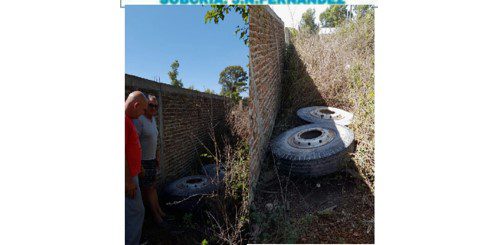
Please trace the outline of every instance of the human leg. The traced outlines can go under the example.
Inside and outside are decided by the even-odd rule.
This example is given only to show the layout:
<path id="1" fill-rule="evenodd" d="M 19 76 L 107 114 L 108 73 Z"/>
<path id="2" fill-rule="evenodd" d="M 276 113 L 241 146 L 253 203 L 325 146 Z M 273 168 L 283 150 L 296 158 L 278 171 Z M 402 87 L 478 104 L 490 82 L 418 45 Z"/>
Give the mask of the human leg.
<path id="1" fill-rule="evenodd" d="M 136 175 L 133 179 L 137 187 L 137 191 L 134 198 L 125 197 L 125 244 L 127 245 L 132 244 L 130 245 L 135 245 L 139 244 L 141 236 L 142 227 L 144 219 L 144 206 L 142 200 L 141 192 L 139 187 L 138 178 Z"/>

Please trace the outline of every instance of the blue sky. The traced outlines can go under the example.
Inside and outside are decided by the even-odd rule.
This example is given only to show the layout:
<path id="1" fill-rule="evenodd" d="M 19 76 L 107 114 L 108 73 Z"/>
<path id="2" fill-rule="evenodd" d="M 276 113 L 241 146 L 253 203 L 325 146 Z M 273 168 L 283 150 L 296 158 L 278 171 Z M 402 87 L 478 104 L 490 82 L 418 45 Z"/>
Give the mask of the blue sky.
<path id="1" fill-rule="evenodd" d="M 248 48 L 238 36 L 234 33 L 238 25 L 243 26 L 244 22 L 240 16 L 234 13 L 227 15 L 224 20 L 215 25 L 213 22 L 205 24 L 204 19 L 205 12 L 211 8 L 207 6 L 129 6 L 125 7 L 125 72 L 134 75 L 153 80 L 159 78 L 162 83 L 171 83 L 167 74 L 173 61 L 177 59 L 180 64 L 178 78 L 182 79 L 185 88 L 192 85 L 198 90 L 204 91 L 207 87 L 219 94 L 221 87 L 218 83 L 220 72 L 226 67 L 232 65 L 241 65 L 248 74 Z M 241 94 L 248 97 L 248 92 Z"/>

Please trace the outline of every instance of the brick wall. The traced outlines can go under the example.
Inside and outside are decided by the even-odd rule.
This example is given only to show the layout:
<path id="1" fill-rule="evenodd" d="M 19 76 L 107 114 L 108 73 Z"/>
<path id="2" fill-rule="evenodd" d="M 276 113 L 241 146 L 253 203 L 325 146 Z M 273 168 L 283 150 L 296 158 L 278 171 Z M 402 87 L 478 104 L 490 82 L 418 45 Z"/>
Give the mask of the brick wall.
<path id="1" fill-rule="evenodd" d="M 210 129 L 213 125 L 217 131 L 223 130 L 225 126 L 225 118 L 228 102 L 226 98 L 217 95 L 213 95 L 192 90 L 177 88 L 167 84 L 156 82 L 135 76 L 126 74 L 125 77 L 125 96 L 136 89 L 146 93 L 156 95 L 159 105 L 159 114 L 157 117 L 157 124 L 159 128 L 160 167 L 161 175 L 160 183 L 188 175 L 197 167 L 199 155 L 204 152 L 204 146 L 212 147 L 210 136 Z"/>
<path id="2" fill-rule="evenodd" d="M 263 161 L 273 129 L 276 116 L 279 109 L 283 68 L 285 47 L 284 26 L 283 22 L 273 11 L 269 6 L 253 5 L 249 7 L 249 15 L 250 19 L 249 26 L 250 69 L 251 78 L 249 84 L 251 136 L 250 139 L 250 159 L 251 191 L 255 188 L 259 175 L 261 162 Z M 252 199 L 252 191 L 251 192 L 251 201 Z"/>

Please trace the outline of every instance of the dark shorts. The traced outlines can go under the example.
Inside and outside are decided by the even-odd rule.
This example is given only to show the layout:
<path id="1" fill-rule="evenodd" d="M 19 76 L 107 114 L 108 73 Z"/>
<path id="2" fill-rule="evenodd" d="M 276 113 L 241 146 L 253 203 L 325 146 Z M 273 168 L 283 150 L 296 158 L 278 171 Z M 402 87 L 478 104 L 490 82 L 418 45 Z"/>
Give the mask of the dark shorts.
<path id="1" fill-rule="evenodd" d="M 142 163 L 142 172 L 139 176 L 139 183 L 141 187 L 152 187 L 156 181 L 158 172 L 159 172 L 157 166 L 157 161 L 155 160 L 143 160 Z"/>

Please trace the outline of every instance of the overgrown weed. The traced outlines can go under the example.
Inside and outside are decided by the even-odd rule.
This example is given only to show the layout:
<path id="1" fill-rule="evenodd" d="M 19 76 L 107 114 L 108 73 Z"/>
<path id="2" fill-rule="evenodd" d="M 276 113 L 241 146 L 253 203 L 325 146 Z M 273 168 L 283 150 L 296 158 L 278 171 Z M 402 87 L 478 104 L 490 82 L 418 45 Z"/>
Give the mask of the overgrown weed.
<path id="1" fill-rule="evenodd" d="M 216 134 L 215 130 L 211 130 L 210 135 L 215 147 L 210 154 L 214 162 L 219 166 L 223 166 L 225 173 L 223 181 L 225 189 L 209 201 L 209 208 L 207 212 L 214 236 L 211 240 L 219 244 L 244 244 L 247 239 L 249 219 L 249 147 L 247 141 L 248 133 L 249 129 L 248 124 L 248 114 L 246 109 L 239 106 L 235 106 L 230 109 L 226 120 L 230 130 L 222 134 Z"/>
<path id="2" fill-rule="evenodd" d="M 296 243 L 300 235 L 307 231 L 305 230 L 313 220 L 313 215 L 309 214 L 299 219 L 295 220 L 291 220 L 284 205 L 275 205 L 272 210 L 263 212 L 253 207 L 251 214 L 251 219 L 257 227 L 254 227 L 255 235 L 254 239 L 260 243 Z"/>

